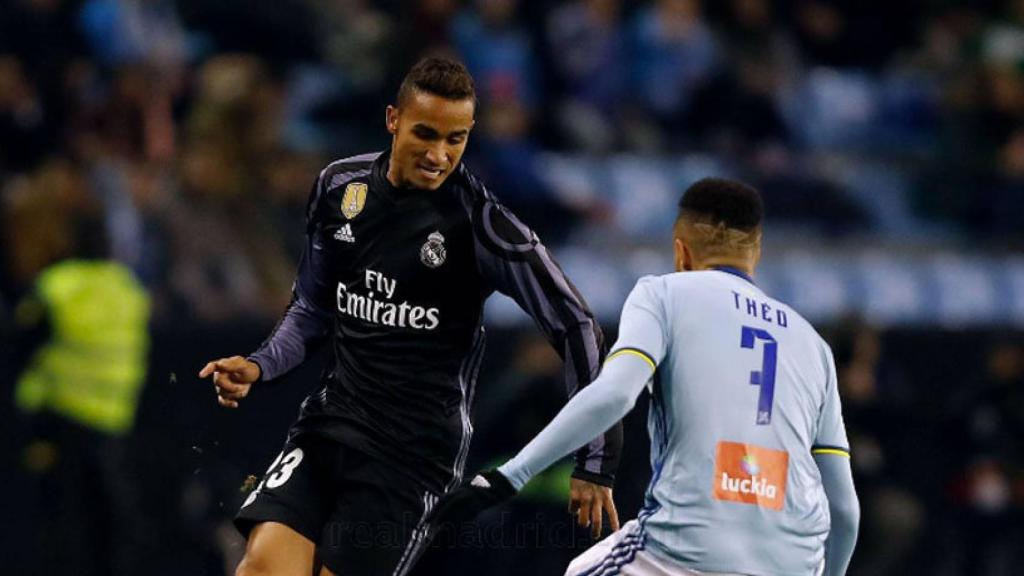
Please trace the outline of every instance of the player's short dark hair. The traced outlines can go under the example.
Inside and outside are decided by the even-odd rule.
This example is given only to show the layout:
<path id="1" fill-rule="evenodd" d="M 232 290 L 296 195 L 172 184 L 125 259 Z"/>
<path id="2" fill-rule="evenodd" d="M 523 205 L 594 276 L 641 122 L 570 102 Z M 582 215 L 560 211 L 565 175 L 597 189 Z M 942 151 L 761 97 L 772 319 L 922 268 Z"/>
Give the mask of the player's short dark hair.
<path id="1" fill-rule="evenodd" d="M 688 218 L 715 226 L 722 226 L 749 232 L 757 229 L 761 226 L 764 214 L 763 202 L 760 194 L 755 188 L 738 181 L 721 178 L 705 178 L 691 185 L 684 193 L 679 202 L 679 218 Z"/>
<path id="2" fill-rule="evenodd" d="M 461 62 L 448 58 L 434 56 L 421 59 L 406 75 L 398 91 L 398 106 L 404 105 L 416 90 L 451 100 L 461 100 L 472 99 L 476 101 L 475 85 L 472 77 L 466 68 Z"/>

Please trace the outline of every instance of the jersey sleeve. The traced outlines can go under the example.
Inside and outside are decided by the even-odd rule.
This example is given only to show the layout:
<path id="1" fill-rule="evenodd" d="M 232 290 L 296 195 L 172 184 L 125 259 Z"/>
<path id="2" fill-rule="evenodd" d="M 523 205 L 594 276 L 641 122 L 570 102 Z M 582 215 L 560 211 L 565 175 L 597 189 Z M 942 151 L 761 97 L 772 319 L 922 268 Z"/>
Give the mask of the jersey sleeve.
<path id="1" fill-rule="evenodd" d="M 481 193 L 472 213 L 478 267 L 489 288 L 511 297 L 532 319 L 564 361 L 566 386 L 569 398 L 596 378 L 605 355 L 603 334 L 592 312 L 583 298 L 533 231 L 486 193 Z M 574 477 L 611 486 L 620 459 L 622 440 L 621 423 L 616 423 L 611 429 L 591 441 L 577 453 L 577 464 Z"/>
<path id="2" fill-rule="evenodd" d="M 859 528 L 860 510 L 859 502 L 854 484 L 850 461 L 846 458 L 838 458 L 822 453 L 813 457 L 820 473 L 830 512 L 830 529 L 825 544 L 825 576 L 840 576 L 845 575 L 855 548 Z"/>
<path id="3" fill-rule="evenodd" d="M 323 184 L 323 173 L 312 189 L 307 212 L 306 243 L 300 261 L 290 303 L 276 327 L 262 344 L 248 359 L 258 364 L 261 369 L 260 381 L 272 380 L 282 376 L 298 366 L 327 339 L 331 324 L 331 289 L 325 252 L 318 241 L 318 220 L 316 215 Z"/>
<path id="4" fill-rule="evenodd" d="M 831 351 L 827 345 L 823 343 L 824 353 L 827 366 L 827 377 L 825 398 L 819 417 L 818 428 L 812 451 L 815 455 L 824 454 L 831 454 L 849 457 L 849 443 L 843 419 L 834 359 Z"/>
<path id="5" fill-rule="evenodd" d="M 609 360 L 613 357 L 625 354 L 637 355 L 647 361 L 652 370 L 656 369 L 667 353 L 669 334 L 664 296 L 665 284 L 663 279 L 655 276 L 646 276 L 639 280 L 624 304 L 620 319 L 618 338 L 609 355 Z"/>
<path id="6" fill-rule="evenodd" d="M 535 475 L 623 418 L 635 404 L 651 374 L 651 368 L 645 359 L 632 355 L 625 355 L 614 362 L 608 362 L 597 379 L 573 397 L 552 421 L 518 455 L 497 469 L 519 490 Z"/>

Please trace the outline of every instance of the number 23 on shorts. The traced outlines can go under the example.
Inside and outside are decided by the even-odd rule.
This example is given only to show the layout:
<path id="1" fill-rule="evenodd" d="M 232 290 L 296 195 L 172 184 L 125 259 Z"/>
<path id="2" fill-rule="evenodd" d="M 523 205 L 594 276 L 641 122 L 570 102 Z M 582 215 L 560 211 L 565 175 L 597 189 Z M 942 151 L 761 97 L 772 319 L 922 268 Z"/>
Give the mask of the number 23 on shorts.
<path id="1" fill-rule="evenodd" d="M 304 456 L 304 451 L 297 447 L 286 454 L 283 450 L 269 467 L 264 478 L 254 490 L 249 495 L 242 506 L 243 508 L 249 505 L 253 502 L 264 487 L 271 489 L 279 487 L 286 483 L 292 475 L 295 469 L 302 461 Z"/>

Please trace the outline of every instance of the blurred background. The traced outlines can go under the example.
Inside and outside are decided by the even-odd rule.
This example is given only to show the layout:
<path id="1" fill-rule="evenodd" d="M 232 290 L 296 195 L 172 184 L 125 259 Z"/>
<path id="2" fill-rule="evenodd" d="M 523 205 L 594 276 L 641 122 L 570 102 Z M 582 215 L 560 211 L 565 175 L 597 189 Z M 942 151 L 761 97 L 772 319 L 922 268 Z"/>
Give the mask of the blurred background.
<path id="1" fill-rule="evenodd" d="M 769 211 L 760 286 L 813 320 L 835 349 L 863 516 L 853 574 L 1010 575 L 1024 565 L 1024 43 L 1024 0 L 877 0 L 581 0 L 568 2 L 499 0 L 1 0 L 0 22 L 0 470 L 5 485 L 0 537 L 5 574 L 231 574 L 245 546 L 228 521 L 243 499 L 246 476 L 260 474 L 277 452 L 302 398 L 318 384 L 316 359 L 279 383 L 262 387 L 237 411 L 222 410 L 196 373 L 207 359 L 253 351 L 285 309 L 302 240 L 304 206 L 312 180 L 329 160 L 388 147 L 383 114 L 407 68 L 422 55 L 440 52 L 461 57 L 475 76 L 482 105 L 465 160 L 499 196 L 538 231 L 614 336 L 620 306 L 638 275 L 671 271 L 671 226 L 678 197 L 688 184 L 710 174 L 741 178 L 761 188 Z M 511 301 L 497 296 L 488 304 L 490 342 L 475 413 L 476 428 L 470 470 L 515 453 L 563 404 L 559 360 Z M 524 532 L 450 552 L 441 563 L 449 574 L 557 573 L 591 542 L 566 521 L 566 465 L 534 482 L 527 496 L 504 510 Z M 627 446 L 616 492 L 622 518 L 635 516 L 648 478 L 645 399 L 626 420 Z"/>

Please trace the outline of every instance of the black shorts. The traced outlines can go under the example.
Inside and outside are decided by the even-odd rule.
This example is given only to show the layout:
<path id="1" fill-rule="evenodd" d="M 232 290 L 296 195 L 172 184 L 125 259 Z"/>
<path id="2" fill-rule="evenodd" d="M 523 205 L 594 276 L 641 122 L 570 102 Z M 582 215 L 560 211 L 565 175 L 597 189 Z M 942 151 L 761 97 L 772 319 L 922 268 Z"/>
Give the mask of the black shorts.
<path id="1" fill-rule="evenodd" d="M 289 526 L 316 544 L 318 557 L 332 572 L 348 576 L 405 575 L 429 543 L 422 523 L 424 516 L 437 499 L 437 494 L 429 491 L 380 461 L 340 443 L 314 436 L 304 435 L 289 440 L 257 487 L 248 497 L 235 518 L 235 526 L 246 538 L 257 523 L 272 521 Z"/>

